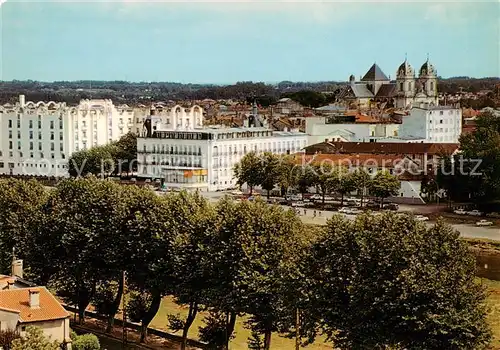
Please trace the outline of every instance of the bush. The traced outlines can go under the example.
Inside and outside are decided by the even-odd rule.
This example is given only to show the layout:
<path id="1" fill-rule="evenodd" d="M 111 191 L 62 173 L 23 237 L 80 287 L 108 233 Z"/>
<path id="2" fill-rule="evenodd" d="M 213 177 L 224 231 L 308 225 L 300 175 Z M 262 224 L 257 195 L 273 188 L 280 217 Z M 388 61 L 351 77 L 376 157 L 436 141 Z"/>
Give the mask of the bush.
<path id="1" fill-rule="evenodd" d="M 100 350 L 100 344 L 98 338 L 93 334 L 83 334 L 85 335 L 80 335 L 76 337 L 72 344 L 72 349 L 77 350 Z"/>
<path id="2" fill-rule="evenodd" d="M 2 330 L 4 331 L 0 331 L 0 349 L 9 350 L 11 349 L 12 342 L 16 339 L 20 338 L 20 337 L 19 333 L 13 330 Z"/>

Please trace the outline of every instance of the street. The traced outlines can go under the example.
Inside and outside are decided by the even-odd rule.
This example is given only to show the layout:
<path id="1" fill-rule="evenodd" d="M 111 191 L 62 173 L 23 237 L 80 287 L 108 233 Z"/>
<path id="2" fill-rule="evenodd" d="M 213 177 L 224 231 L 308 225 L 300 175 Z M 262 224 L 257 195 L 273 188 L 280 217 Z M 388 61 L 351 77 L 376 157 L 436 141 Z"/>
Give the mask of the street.
<path id="1" fill-rule="evenodd" d="M 461 236 L 465 238 L 469 238 L 486 239 L 500 241 L 500 229 L 493 227 L 478 227 L 473 225 L 461 224 L 450 224 L 453 228 L 460 232 Z M 304 208 L 298 208 L 302 221 L 307 224 L 325 225 L 327 220 L 335 214 L 339 214 L 338 212 L 316 210 L 316 217 L 314 217 L 315 209 L 306 209 L 306 212 L 304 216 Z M 228 193 L 222 192 L 200 192 L 205 197 L 211 201 L 215 201 L 225 196 Z M 416 210 L 420 212 L 426 207 L 424 206 L 420 206 L 400 205 L 400 212 L 410 212 Z M 355 219 L 355 215 L 340 214 L 350 219 Z M 433 224 L 433 222 L 425 222 L 429 226 Z M 285 208 L 292 208 L 288 206 L 282 206 Z"/>

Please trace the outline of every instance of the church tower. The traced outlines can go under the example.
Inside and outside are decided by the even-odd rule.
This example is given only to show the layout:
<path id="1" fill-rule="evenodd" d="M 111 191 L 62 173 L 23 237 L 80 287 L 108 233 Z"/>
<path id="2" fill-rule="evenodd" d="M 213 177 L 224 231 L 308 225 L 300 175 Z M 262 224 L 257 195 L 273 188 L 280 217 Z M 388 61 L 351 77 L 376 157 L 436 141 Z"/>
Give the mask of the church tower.
<path id="1" fill-rule="evenodd" d="M 413 102 L 413 98 L 415 95 L 415 74 L 414 70 L 408 62 L 406 58 L 405 60 L 399 67 L 396 74 L 396 97 L 395 106 L 398 108 L 405 108 Z"/>
<path id="2" fill-rule="evenodd" d="M 421 66 L 419 74 L 419 80 L 421 87 L 422 93 L 426 95 L 427 98 L 425 102 L 431 103 L 438 106 L 437 77 L 437 72 L 434 67 L 429 61 L 429 58 L 427 58 L 427 61 Z"/>

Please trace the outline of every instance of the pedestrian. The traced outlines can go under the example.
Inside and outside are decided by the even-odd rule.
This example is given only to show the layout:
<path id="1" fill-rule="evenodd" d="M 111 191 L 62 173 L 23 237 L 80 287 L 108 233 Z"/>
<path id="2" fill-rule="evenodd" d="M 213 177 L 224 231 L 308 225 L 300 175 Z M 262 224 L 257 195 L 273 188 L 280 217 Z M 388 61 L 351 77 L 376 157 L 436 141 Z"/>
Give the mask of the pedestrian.
<path id="1" fill-rule="evenodd" d="M 308 210 L 304 209 L 304 215 L 307 215 L 307 211 Z"/>
<path id="2" fill-rule="evenodd" d="M 314 210 L 313 216 L 315 219 L 316 215 L 316 210 Z"/>

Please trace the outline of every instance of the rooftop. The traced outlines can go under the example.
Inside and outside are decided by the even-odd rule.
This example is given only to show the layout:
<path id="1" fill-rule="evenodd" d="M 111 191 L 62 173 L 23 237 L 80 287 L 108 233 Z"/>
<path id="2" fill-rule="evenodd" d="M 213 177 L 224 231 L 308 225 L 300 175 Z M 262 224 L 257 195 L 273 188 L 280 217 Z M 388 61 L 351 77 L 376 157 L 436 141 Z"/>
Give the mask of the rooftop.
<path id="1" fill-rule="evenodd" d="M 389 81 L 389 79 L 381 69 L 375 62 L 370 68 L 365 75 L 361 80 L 362 81 Z"/>
<path id="2" fill-rule="evenodd" d="M 44 287 L 35 287 L 31 288 L 27 288 L 7 290 L 0 291 L 0 309 L 6 310 L 12 312 L 18 313 L 20 322 L 26 322 L 24 323 L 63 319 L 69 317 L 70 315 L 48 290 Z M 29 304 L 30 296 L 30 291 L 39 291 L 39 308 L 31 308 Z"/>

